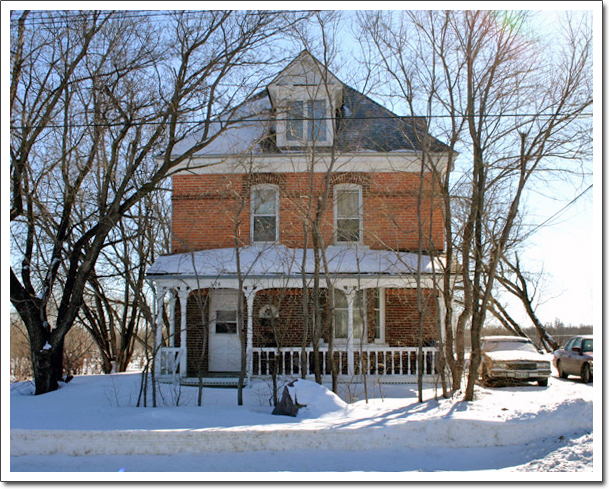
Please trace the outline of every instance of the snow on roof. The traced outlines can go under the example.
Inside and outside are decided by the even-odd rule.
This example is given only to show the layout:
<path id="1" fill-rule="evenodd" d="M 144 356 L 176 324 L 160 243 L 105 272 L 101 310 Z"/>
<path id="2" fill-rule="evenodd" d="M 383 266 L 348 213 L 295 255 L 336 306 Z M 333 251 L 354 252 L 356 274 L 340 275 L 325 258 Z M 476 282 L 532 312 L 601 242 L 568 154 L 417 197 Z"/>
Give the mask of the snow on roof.
<path id="1" fill-rule="evenodd" d="M 363 246 L 336 245 L 325 248 L 328 262 L 328 274 L 365 275 L 389 275 L 396 276 L 415 273 L 417 269 L 418 255 L 414 253 L 383 250 L 372 250 Z M 161 256 L 149 269 L 147 273 L 149 277 L 171 276 L 192 277 L 216 277 L 237 276 L 237 257 L 235 248 L 224 248 Z M 251 277 L 298 276 L 302 273 L 302 267 L 305 250 L 287 247 L 280 244 L 258 244 L 240 248 L 239 255 L 242 275 Z M 306 250 L 305 273 L 310 274 L 314 273 L 313 250 Z M 421 272 L 432 273 L 432 259 L 424 254 L 421 258 Z M 441 265 L 436 262 L 436 270 Z"/>
<path id="2" fill-rule="evenodd" d="M 183 154 L 204 138 L 208 138 L 218 135 L 208 144 L 193 156 L 214 155 L 228 155 L 245 154 L 251 151 L 255 151 L 260 140 L 264 138 L 268 131 L 271 106 L 266 90 L 264 93 L 259 93 L 228 118 L 231 122 L 219 121 L 209 124 L 209 134 L 204 137 L 204 129 L 193 133 L 174 146 L 172 153 L 176 155 Z"/>

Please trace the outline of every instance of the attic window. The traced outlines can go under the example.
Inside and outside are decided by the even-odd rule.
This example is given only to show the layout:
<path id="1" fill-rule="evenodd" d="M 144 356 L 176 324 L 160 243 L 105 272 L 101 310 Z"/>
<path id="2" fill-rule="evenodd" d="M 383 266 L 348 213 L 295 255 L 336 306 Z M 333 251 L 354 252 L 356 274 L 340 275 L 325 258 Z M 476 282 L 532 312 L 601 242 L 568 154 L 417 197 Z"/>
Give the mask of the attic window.
<path id="1" fill-rule="evenodd" d="M 286 126 L 286 140 L 290 143 L 296 143 L 325 142 L 327 138 L 326 121 L 326 100 L 311 100 L 307 101 L 297 100 L 288 102 Z"/>

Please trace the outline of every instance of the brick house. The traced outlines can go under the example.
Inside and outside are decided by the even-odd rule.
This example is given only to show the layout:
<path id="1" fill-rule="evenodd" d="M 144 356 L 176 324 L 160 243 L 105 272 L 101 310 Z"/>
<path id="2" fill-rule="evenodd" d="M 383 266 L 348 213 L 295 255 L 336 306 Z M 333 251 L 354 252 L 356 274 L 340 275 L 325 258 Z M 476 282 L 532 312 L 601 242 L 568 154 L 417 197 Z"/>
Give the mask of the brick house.
<path id="1" fill-rule="evenodd" d="M 364 371 L 388 381 L 408 381 L 416 378 L 416 356 L 421 318 L 426 356 L 424 375 L 434 374 L 436 332 L 442 316 L 441 295 L 437 293 L 444 242 L 443 217 L 436 176 L 429 168 L 441 173 L 447 171 L 447 147 L 429 135 L 424 122 L 415 118 L 402 118 L 342 83 L 305 50 L 241 110 L 242 119 L 189 160 L 173 177 L 172 212 L 172 254 L 159 257 L 146 273 L 154 283 L 157 300 L 157 375 L 187 379 L 203 377 L 207 383 L 231 383 L 245 360 L 247 377 L 269 375 L 271 363 L 284 375 L 312 374 L 314 349 L 317 353 L 324 376 L 330 372 L 329 337 L 333 330 L 333 356 L 340 374 L 350 379 Z M 311 298 L 316 288 L 322 314 L 312 318 Z M 316 217 L 319 231 L 315 240 L 310 228 Z M 185 152 L 190 146 L 187 140 L 176 151 Z M 239 327 L 245 333 L 240 341 Z"/>

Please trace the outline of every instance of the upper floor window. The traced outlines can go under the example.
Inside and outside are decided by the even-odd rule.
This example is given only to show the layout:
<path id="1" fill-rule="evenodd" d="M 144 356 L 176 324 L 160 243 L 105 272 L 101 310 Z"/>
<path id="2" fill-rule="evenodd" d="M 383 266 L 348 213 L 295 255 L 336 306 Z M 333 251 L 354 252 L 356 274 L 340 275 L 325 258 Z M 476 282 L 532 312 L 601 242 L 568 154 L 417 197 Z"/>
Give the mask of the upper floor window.
<path id="1" fill-rule="evenodd" d="M 288 102 L 287 118 L 286 125 L 286 139 L 289 144 L 296 144 L 316 142 L 325 142 L 327 138 L 326 117 L 326 100 L 309 100 L 307 101 L 297 100 Z"/>
<path id="2" fill-rule="evenodd" d="M 334 189 L 334 196 L 336 241 L 339 243 L 344 242 L 361 242 L 362 234 L 362 189 L 360 185 L 337 185 Z"/>
<path id="3" fill-rule="evenodd" d="M 279 193 L 277 187 L 265 185 L 252 188 L 251 199 L 251 234 L 253 242 L 275 242 L 278 238 L 278 219 Z"/>

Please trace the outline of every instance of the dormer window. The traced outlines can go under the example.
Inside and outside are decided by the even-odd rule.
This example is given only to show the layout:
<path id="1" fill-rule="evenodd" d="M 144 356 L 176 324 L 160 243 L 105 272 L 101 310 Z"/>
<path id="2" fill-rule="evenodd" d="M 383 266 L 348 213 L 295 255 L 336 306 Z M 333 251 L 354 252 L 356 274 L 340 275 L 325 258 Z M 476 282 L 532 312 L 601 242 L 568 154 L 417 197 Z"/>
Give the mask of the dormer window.
<path id="1" fill-rule="evenodd" d="M 255 243 L 276 242 L 278 239 L 278 223 L 279 191 L 275 186 L 269 185 L 261 185 L 253 188 L 251 194 L 251 231 L 252 241 Z"/>
<path id="2" fill-rule="evenodd" d="M 327 128 L 326 100 L 310 100 L 306 101 L 298 100 L 288 102 L 286 125 L 286 142 L 298 145 L 308 143 L 322 143 L 326 141 L 327 137 Z"/>

